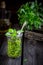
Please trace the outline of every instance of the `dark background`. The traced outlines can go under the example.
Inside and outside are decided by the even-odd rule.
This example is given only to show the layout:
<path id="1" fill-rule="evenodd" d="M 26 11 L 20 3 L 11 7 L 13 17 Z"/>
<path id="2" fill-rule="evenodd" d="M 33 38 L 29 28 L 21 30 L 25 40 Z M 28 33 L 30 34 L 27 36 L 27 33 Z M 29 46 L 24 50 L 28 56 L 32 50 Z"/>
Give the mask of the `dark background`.
<path id="1" fill-rule="evenodd" d="M 6 3 L 6 8 L 11 11 L 11 19 L 10 20 L 12 24 L 20 22 L 18 20 L 17 13 L 16 13 L 20 6 L 25 3 L 31 1 L 36 1 L 34 0 L 0 0 L 0 2 L 3 1 L 7 2 Z M 43 0 L 37 0 L 39 4 L 40 1 L 43 5 Z"/>
<path id="2" fill-rule="evenodd" d="M 25 45 L 24 45 L 24 59 L 27 58 L 28 61 L 27 62 L 24 62 L 24 64 L 23 65 L 36 65 L 34 63 L 37 63 L 37 65 L 43 65 L 43 50 L 42 50 L 43 49 L 43 45 L 42 46 L 43 42 L 42 43 L 40 42 L 40 45 L 39 42 L 35 43 L 35 45 L 34 44 L 33 45 L 31 41 L 29 42 L 29 40 L 27 39 L 28 41 L 25 40 Z M 5 0 L 6 3 L 6 8 L 11 11 L 11 18 L 10 21 L 11 21 L 12 25 L 17 24 L 19 22 L 18 19 L 17 19 L 18 17 L 17 17 L 17 13 L 16 13 L 19 8 L 23 4 L 30 1 L 34 1 L 34 0 Z M 20 65 L 20 64 L 18 64 L 18 63 L 20 63 L 20 60 L 18 59 L 17 60 L 11 59 L 10 58 L 7 58 L 2 56 L 2 57 L 0 57 L 0 61 L 2 61 L 0 62 L 0 65 L 10 65 L 12 63 L 14 65 L 15 64 L 16 65 L 17 62 L 17 65 Z M 4 36 L 2 36 L 2 37 L 0 36 L 0 40 L 1 42 L 0 42 L 2 46 L 1 48 L 0 54 L 2 52 L 3 55 L 4 55 L 3 53 L 6 53 L 6 42 L 3 43 L 4 40 Z M 43 0 L 38 0 L 38 3 L 41 2 L 43 4 Z M 36 55 L 36 60 L 35 60 L 35 55 Z M 0 0 L 0 2 L 4 0 Z M 30 64 L 29 64 L 29 61 L 30 61 Z M 16 27 L 18 26 L 15 25 Z M 2 43 L 4 44 L 2 45 Z M 31 53 L 29 54 L 29 52 Z M 11 61 L 11 62 L 8 62 Z M 28 43 L 26 44 L 26 43 Z M 35 54 L 35 53 L 37 53 Z M 43 6 L 43 5 L 42 5 Z M 1 38 L 2 38 L 2 39 Z M 30 43 L 31 42 L 31 43 Z M 32 44 L 32 45 L 31 45 Z M 36 50 L 36 51 L 35 50 Z M 4 52 L 5 51 L 5 52 Z M 31 55 L 32 54 L 32 55 Z M 37 55 L 36 54 L 37 54 Z M 16 62 L 15 62 L 16 61 Z M 35 62 L 34 62 L 35 61 Z"/>

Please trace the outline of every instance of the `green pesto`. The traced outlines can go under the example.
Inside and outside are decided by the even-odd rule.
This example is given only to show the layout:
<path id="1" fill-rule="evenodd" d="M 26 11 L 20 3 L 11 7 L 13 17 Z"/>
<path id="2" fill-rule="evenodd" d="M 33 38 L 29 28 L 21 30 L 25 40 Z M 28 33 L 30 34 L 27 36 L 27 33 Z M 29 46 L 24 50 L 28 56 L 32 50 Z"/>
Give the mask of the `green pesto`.
<path id="1" fill-rule="evenodd" d="M 9 57 L 15 58 L 21 56 L 21 39 L 17 38 L 19 39 L 12 40 L 14 39 L 9 39 L 8 42 L 8 46 L 7 53 Z"/>

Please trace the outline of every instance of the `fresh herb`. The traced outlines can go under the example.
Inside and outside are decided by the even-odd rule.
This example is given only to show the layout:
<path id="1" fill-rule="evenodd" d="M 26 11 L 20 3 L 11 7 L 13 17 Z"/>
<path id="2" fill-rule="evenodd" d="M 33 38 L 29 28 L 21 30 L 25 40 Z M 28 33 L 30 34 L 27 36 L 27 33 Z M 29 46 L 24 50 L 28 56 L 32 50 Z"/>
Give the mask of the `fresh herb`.
<path id="1" fill-rule="evenodd" d="M 41 27 L 43 23 L 43 15 L 42 17 L 43 11 L 41 7 L 41 4 L 38 4 L 37 0 L 34 2 L 32 2 L 28 3 L 28 2 L 22 5 L 21 6 L 18 10 L 17 12 L 18 16 L 19 24 L 22 25 L 24 25 L 22 24 L 26 21 L 28 23 L 26 27 L 29 31 L 30 30 L 41 28 Z"/>

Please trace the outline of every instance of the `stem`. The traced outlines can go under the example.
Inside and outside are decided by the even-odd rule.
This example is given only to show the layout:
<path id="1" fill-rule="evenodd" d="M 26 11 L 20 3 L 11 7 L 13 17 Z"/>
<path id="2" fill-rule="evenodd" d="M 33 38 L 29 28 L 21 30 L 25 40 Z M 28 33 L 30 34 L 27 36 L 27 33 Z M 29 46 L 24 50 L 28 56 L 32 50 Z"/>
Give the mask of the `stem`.
<path id="1" fill-rule="evenodd" d="M 22 31 L 27 24 L 27 21 L 25 21 L 21 29 Z"/>
<path id="2" fill-rule="evenodd" d="M 21 29 L 22 31 L 27 24 L 27 21 L 25 21 Z M 19 32 L 18 34 L 20 37 L 21 33 L 21 32 Z"/>

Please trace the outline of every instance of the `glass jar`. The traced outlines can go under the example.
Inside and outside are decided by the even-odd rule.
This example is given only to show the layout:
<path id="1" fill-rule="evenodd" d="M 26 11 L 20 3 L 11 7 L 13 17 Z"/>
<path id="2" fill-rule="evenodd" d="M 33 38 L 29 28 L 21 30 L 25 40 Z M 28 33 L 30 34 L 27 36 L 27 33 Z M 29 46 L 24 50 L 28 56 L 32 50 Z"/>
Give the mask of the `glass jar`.
<path id="1" fill-rule="evenodd" d="M 22 46 L 22 42 L 21 44 L 22 40 L 22 34 L 19 35 L 18 34 L 16 38 L 8 37 L 8 41 L 7 52 L 8 57 L 15 58 L 19 57 L 20 55 L 21 57 Z"/>

